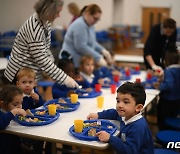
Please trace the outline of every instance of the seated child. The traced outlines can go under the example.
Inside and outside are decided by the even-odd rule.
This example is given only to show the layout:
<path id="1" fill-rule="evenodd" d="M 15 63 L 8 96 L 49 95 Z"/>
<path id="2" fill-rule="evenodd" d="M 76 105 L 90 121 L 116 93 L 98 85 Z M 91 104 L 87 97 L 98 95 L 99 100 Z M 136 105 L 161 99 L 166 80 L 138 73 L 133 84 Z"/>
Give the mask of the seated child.
<path id="1" fill-rule="evenodd" d="M 0 91 L 0 130 L 4 130 L 9 125 L 11 120 L 13 120 L 14 116 L 15 116 L 18 114 L 24 116 L 26 116 L 26 113 L 24 109 L 22 109 L 23 94 L 21 90 L 17 87 L 14 85 L 10 85 L 3 87 Z M 0 153 L 3 154 L 22 154 L 23 152 L 20 139 L 18 136 L 1 132 L 0 135 Z"/>
<path id="2" fill-rule="evenodd" d="M 82 88 L 86 89 L 89 88 L 90 88 L 90 84 L 79 75 L 75 75 L 75 70 L 74 65 L 72 61 L 68 59 L 61 59 L 58 64 L 58 67 L 62 69 L 64 72 L 75 80 L 76 80 L 78 84 L 82 86 Z M 59 83 L 55 82 L 52 88 L 52 90 L 53 98 L 68 97 L 71 95 L 69 94 L 75 93 L 76 88 L 70 88 L 65 85 L 57 84 Z"/>
<path id="3" fill-rule="evenodd" d="M 102 85 L 103 83 L 103 78 L 98 78 L 101 76 L 97 76 L 97 77 L 93 74 L 94 70 L 94 59 L 93 57 L 89 55 L 86 55 L 82 57 L 80 61 L 80 74 L 83 78 L 85 80 L 89 83 L 90 87 L 94 88 L 96 86 L 94 85 L 98 83 Z"/>
<path id="4" fill-rule="evenodd" d="M 43 105 L 44 103 L 43 99 L 42 98 L 36 90 L 35 88 L 36 84 L 35 78 L 36 80 L 36 75 L 34 70 L 26 67 L 24 67 L 19 70 L 16 76 L 17 82 L 16 80 L 16 85 L 22 90 L 23 94 L 23 100 L 22 107 L 24 110 L 33 109 L 37 108 Z M 26 145 L 31 148 L 31 150 L 35 153 L 42 153 L 43 146 L 44 142 L 43 141 L 35 140 L 30 139 L 22 138 L 22 142 Z"/>
<path id="5" fill-rule="evenodd" d="M 43 105 L 44 103 L 43 99 L 42 98 L 36 90 L 35 88 L 36 84 L 35 79 L 36 79 L 36 75 L 34 71 L 35 70 L 33 70 L 29 68 L 21 68 L 18 72 L 16 76 L 17 82 L 16 80 L 16 84 L 23 92 L 23 99 L 22 108 L 25 110 L 30 109 L 34 109 L 39 107 Z"/>
<path id="6" fill-rule="evenodd" d="M 180 57 L 176 48 L 172 48 L 168 50 L 165 56 L 165 65 L 166 67 L 164 71 L 164 77 L 160 78 L 162 79 L 158 81 L 160 82 L 153 85 L 160 90 L 160 97 L 159 102 L 157 106 L 157 118 L 158 126 L 160 130 L 170 129 L 165 124 L 165 119 L 168 118 L 173 117 L 177 117 L 178 113 L 180 109 L 180 67 L 179 60 L 180 62 Z"/>
<path id="7" fill-rule="evenodd" d="M 96 134 L 98 136 L 99 140 L 103 142 L 107 142 L 115 149 L 116 153 L 128 154 L 132 153 L 137 154 L 142 154 L 144 153 L 149 154 L 153 154 L 154 152 L 152 135 L 147 123 L 146 124 L 146 120 L 142 117 L 141 113 L 141 109 L 142 109 L 145 102 L 146 96 L 144 89 L 144 88 L 140 83 L 136 83 L 126 82 L 118 88 L 117 93 L 116 102 L 117 100 L 116 109 L 111 109 L 96 113 L 90 113 L 87 118 L 90 119 L 103 119 L 118 120 L 120 123 L 120 132 L 119 136 L 113 136 L 108 133 L 104 131 L 101 131 Z"/>

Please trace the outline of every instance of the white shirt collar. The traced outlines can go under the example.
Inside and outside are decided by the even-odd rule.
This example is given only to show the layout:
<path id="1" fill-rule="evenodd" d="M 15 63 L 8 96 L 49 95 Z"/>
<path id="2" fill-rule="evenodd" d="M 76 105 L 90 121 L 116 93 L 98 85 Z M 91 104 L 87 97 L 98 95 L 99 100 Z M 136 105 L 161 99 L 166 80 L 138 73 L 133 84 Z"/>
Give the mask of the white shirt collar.
<path id="1" fill-rule="evenodd" d="M 166 68 L 180 68 L 180 64 L 171 64 L 173 65 L 170 65 Z"/>
<path id="2" fill-rule="evenodd" d="M 80 72 L 80 75 L 90 83 L 92 83 L 95 76 L 93 75 L 95 74 L 88 75 L 83 72 Z"/>
<path id="3" fill-rule="evenodd" d="M 125 117 L 122 117 L 122 120 L 125 124 L 126 125 L 138 120 L 141 118 L 142 118 L 142 113 L 141 112 L 132 117 L 128 120 L 126 122 Z"/>
<path id="4" fill-rule="evenodd" d="M 23 92 L 23 97 L 30 97 L 30 94 L 28 95 L 29 94 L 24 94 Z M 34 89 L 32 89 L 32 91 L 30 93 L 34 93 Z"/>

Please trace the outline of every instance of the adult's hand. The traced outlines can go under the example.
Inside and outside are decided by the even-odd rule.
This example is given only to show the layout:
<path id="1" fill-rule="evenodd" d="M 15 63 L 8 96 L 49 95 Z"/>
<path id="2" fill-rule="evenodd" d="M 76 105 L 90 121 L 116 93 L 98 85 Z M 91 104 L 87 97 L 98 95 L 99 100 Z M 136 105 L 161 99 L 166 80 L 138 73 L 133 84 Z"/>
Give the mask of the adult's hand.
<path id="1" fill-rule="evenodd" d="M 64 80 L 64 83 L 67 87 L 72 88 L 78 88 L 79 86 L 77 82 L 72 78 L 70 76 L 66 76 L 68 77 Z"/>
<path id="2" fill-rule="evenodd" d="M 110 52 L 105 49 L 102 51 L 102 53 L 106 59 L 109 64 L 112 64 L 113 60 L 111 56 Z"/>
<path id="3" fill-rule="evenodd" d="M 106 60 L 102 57 L 98 60 L 100 61 L 97 61 L 97 65 L 101 67 L 102 66 L 107 66 L 107 64 Z"/>
<path id="4" fill-rule="evenodd" d="M 152 67 L 153 70 L 160 73 L 159 74 L 159 75 L 163 75 L 164 71 L 163 71 L 162 67 L 159 66 L 154 64 Z"/>

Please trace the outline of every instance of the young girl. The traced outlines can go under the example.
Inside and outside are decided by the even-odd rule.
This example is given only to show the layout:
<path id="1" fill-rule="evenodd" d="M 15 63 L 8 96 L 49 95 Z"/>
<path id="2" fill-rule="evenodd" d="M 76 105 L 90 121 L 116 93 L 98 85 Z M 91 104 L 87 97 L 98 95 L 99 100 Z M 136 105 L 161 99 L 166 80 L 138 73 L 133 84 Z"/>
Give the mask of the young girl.
<path id="1" fill-rule="evenodd" d="M 68 59 L 61 59 L 59 62 L 58 67 L 60 68 L 71 77 L 78 82 L 78 84 L 82 86 L 82 88 L 86 88 L 85 89 L 90 87 L 89 83 L 87 81 L 83 80 L 83 78 L 79 75 L 75 75 L 75 70 L 74 65 L 72 61 Z M 69 94 L 75 93 L 76 88 L 70 88 L 65 85 L 60 85 L 60 84 L 56 82 L 53 86 L 52 89 L 53 98 L 67 97 L 71 95 Z"/>
<path id="2" fill-rule="evenodd" d="M 95 76 L 93 73 L 94 71 L 94 59 L 93 57 L 89 55 L 86 55 L 82 57 L 80 63 L 80 74 L 84 79 L 85 80 L 89 83 L 90 87 L 94 87 L 96 83 L 97 84 L 98 83 L 102 85 L 104 81 L 103 80 L 100 75 Z"/>
<path id="3" fill-rule="evenodd" d="M 34 70 L 31 69 L 26 67 L 27 68 L 21 68 L 18 72 L 16 76 L 17 82 L 16 80 L 16 85 L 22 90 L 23 94 L 23 99 L 22 108 L 26 110 L 29 109 L 34 109 L 43 105 L 44 103 L 43 99 L 42 98 L 36 90 L 34 89 L 36 85 L 35 78 L 36 80 L 36 75 Z"/>
<path id="4" fill-rule="evenodd" d="M 0 130 L 4 130 L 9 125 L 11 120 L 13 120 L 14 116 L 15 116 L 18 114 L 24 116 L 26 116 L 26 113 L 24 109 L 22 109 L 23 94 L 21 90 L 17 87 L 13 85 L 9 85 L 4 87 L 0 90 Z M 0 132 L 0 153 L 3 154 L 7 153 L 8 154 L 20 154 L 24 152 L 22 150 L 20 138 L 14 135 Z"/>

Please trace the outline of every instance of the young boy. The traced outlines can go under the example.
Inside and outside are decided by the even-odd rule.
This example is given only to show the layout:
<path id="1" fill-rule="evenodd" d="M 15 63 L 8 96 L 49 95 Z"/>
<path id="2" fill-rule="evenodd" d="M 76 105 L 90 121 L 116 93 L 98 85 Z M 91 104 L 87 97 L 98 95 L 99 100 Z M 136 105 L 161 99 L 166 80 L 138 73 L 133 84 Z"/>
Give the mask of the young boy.
<path id="1" fill-rule="evenodd" d="M 35 71 L 29 68 L 21 68 L 18 72 L 16 76 L 17 82 L 16 80 L 16 84 L 23 92 L 23 99 L 22 108 L 25 110 L 30 109 L 34 109 L 43 105 L 44 103 L 43 99 L 42 98 L 34 88 L 36 86 L 36 82 L 35 81 L 36 76 Z"/>
<path id="2" fill-rule="evenodd" d="M 153 154 L 154 152 L 153 145 L 153 141 L 152 137 L 151 132 L 147 124 L 145 119 L 142 117 L 141 113 L 141 109 L 142 109 L 145 102 L 146 96 L 144 89 L 144 88 L 141 84 L 137 83 L 126 82 L 126 83 L 120 86 L 117 91 L 117 95 L 116 100 L 117 100 L 116 109 L 111 109 L 96 113 L 90 113 L 87 118 L 90 119 L 103 119 L 118 120 L 120 123 L 120 132 L 119 136 L 113 136 L 108 133 L 104 131 L 101 131 L 96 134 L 98 136 L 99 140 L 103 142 L 108 142 L 115 149 L 116 153 L 120 153 L 127 154 L 131 153 L 138 154 L 146 153 L 147 154 Z"/>

